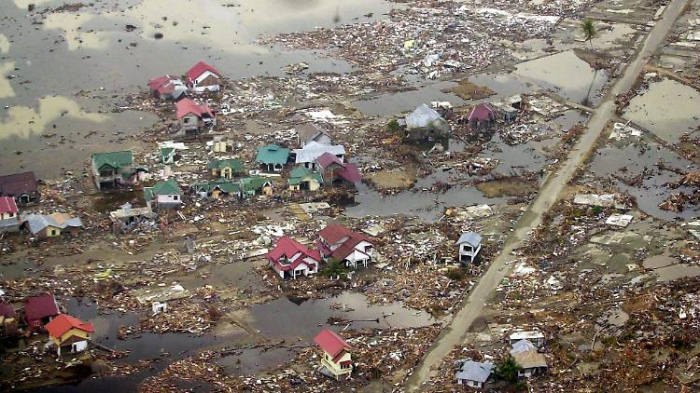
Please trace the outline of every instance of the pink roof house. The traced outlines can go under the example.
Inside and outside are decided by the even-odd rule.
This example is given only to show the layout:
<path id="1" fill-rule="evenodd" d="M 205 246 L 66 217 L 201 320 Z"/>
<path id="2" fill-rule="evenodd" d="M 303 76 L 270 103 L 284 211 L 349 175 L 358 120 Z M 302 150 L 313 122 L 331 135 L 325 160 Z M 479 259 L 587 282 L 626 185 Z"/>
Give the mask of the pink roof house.
<path id="1" fill-rule="evenodd" d="M 306 276 L 317 273 L 322 258 L 319 252 L 315 250 L 311 251 L 294 239 L 285 236 L 279 239 L 274 249 L 267 254 L 267 257 L 271 267 L 279 274 L 281 278 L 290 277 L 295 278 L 300 275 Z"/>
<path id="2" fill-rule="evenodd" d="M 161 77 L 150 80 L 148 84 L 151 94 L 160 99 L 171 99 L 176 100 L 183 96 L 187 92 L 187 88 L 178 76 L 166 75 Z"/>
<path id="3" fill-rule="evenodd" d="M 335 184 L 354 184 L 361 181 L 361 177 L 358 169 L 356 165 L 349 163 L 345 163 L 333 154 L 329 153 L 325 153 L 316 159 L 316 163 L 321 172 L 324 182 Z"/>
<path id="4" fill-rule="evenodd" d="M 207 126 L 216 125 L 214 114 L 208 106 L 198 104 L 190 98 L 184 98 L 176 103 L 176 113 L 181 125 L 180 135 L 195 135 L 199 133 Z"/>

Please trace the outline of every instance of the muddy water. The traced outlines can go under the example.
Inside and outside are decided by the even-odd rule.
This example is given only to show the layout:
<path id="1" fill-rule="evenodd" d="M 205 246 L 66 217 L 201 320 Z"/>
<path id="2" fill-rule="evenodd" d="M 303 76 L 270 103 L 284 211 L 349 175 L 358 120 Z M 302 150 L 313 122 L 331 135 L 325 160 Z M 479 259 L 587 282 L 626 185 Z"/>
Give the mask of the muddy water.
<path id="1" fill-rule="evenodd" d="M 351 292 L 345 292 L 337 296 L 326 299 L 309 299 L 298 304 L 287 298 L 281 298 L 265 304 L 254 306 L 251 310 L 253 320 L 252 325 L 268 338 L 295 338 L 299 337 L 307 340 L 313 338 L 319 329 L 318 326 L 326 325 L 329 317 L 336 316 L 358 321 L 351 323 L 351 329 L 374 328 L 405 328 L 426 326 L 436 322 L 429 314 L 404 307 L 399 303 L 392 303 L 384 305 L 369 305 L 366 298 L 363 294 Z M 330 307 L 334 305 L 339 305 L 341 309 L 335 310 Z M 374 321 L 359 321 L 371 319 Z"/>
<path id="2" fill-rule="evenodd" d="M 0 1 L 0 95 L 0 174 L 24 170 L 36 170 L 40 178 L 57 178 L 62 169 L 80 170 L 92 151 L 132 147 L 127 139 L 113 137 L 118 133 L 128 136 L 150 128 L 157 119 L 153 116 L 131 111 L 117 115 L 110 113 L 113 106 L 120 103 L 120 97 L 138 91 L 150 78 L 167 73 L 182 74 L 197 61 L 205 60 L 216 64 L 227 77 L 236 78 L 260 75 L 281 75 L 283 65 L 304 61 L 310 64 L 309 72 L 327 71 L 346 72 L 352 69 L 349 64 L 309 51 L 291 51 L 253 44 L 259 35 L 304 30 L 361 20 L 368 21 L 379 19 L 395 5 L 385 1 L 361 0 L 350 3 L 339 0 L 263 0 L 252 3 L 209 0 L 176 0 L 165 2 L 158 0 L 125 0 L 94 3 L 75 12 L 51 13 L 41 16 L 38 12 L 67 3 L 59 0 L 35 1 Z M 39 138 L 40 134 L 57 134 L 56 138 L 65 137 L 64 143 Z M 37 11 L 31 15 L 27 11 L 28 3 L 37 4 Z M 126 24 L 137 25 L 137 30 L 126 32 Z M 163 39 L 154 39 L 155 32 L 163 34 Z M 43 156 L 40 164 L 36 156 Z"/>
<path id="3" fill-rule="evenodd" d="M 614 174 L 626 178 L 631 178 L 640 174 L 646 169 L 650 172 L 644 177 L 641 187 L 632 187 L 619 180 L 613 179 L 620 190 L 628 192 L 635 197 L 639 208 L 646 213 L 662 219 L 671 220 L 678 218 L 689 220 L 696 216 L 700 211 L 700 207 L 687 204 L 685 210 L 681 212 L 674 212 L 662 210 L 657 206 L 673 193 L 681 192 L 692 193 L 693 189 L 689 187 L 670 188 L 665 184 L 679 180 L 680 175 L 668 170 L 659 170 L 656 164 L 661 162 L 670 167 L 683 171 L 699 170 L 695 164 L 678 156 L 675 152 L 656 144 L 647 144 L 642 141 L 641 146 L 630 144 L 622 147 L 608 146 L 600 149 L 596 152 L 591 164 L 590 171 L 600 177 L 610 177 Z"/>
<path id="4" fill-rule="evenodd" d="M 648 129 L 664 140 L 671 143 L 677 143 L 680 137 L 687 132 L 696 132 L 700 126 L 700 92 L 673 80 L 667 80 L 651 83 L 648 90 L 632 99 L 625 113 L 625 117 Z"/>
<path id="5" fill-rule="evenodd" d="M 607 73 L 603 71 L 594 71 L 589 64 L 577 57 L 573 51 L 567 51 L 520 64 L 516 68 L 515 74 L 536 85 L 543 89 L 551 89 L 561 96 L 573 102 L 580 103 L 588 96 L 591 102 L 596 105 L 600 98 L 599 92 L 608 80 Z"/>
<path id="6" fill-rule="evenodd" d="M 386 93 L 372 99 L 367 99 L 354 101 L 352 105 L 358 109 L 364 116 L 386 116 L 411 111 L 421 104 L 436 101 L 447 101 L 456 106 L 462 105 L 466 102 L 453 93 L 442 91 L 458 85 L 456 82 L 443 82 L 431 83 L 420 85 L 414 90 L 395 93 Z"/>

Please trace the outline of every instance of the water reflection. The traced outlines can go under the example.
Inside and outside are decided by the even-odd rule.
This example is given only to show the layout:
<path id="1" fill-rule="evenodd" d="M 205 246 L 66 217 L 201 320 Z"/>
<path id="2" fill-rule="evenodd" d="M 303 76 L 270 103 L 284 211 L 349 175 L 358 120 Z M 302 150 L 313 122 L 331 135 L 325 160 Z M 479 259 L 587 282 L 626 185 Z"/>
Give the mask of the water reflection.
<path id="1" fill-rule="evenodd" d="M 23 138 L 28 138 L 33 135 L 44 133 L 52 122 L 62 117 L 68 117 L 75 120 L 85 120 L 98 123 L 102 123 L 110 119 L 107 115 L 85 112 L 77 102 L 65 97 L 45 97 L 39 100 L 38 109 L 30 107 L 18 106 L 10 107 L 7 111 L 7 115 L 0 124 L 0 139 L 16 136 Z"/>

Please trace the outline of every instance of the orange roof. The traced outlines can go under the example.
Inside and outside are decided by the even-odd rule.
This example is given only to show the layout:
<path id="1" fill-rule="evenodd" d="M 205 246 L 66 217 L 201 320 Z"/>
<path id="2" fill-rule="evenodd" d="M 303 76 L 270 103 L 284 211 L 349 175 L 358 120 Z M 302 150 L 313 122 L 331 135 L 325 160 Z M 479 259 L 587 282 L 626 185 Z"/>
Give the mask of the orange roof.
<path id="1" fill-rule="evenodd" d="M 92 323 L 85 323 L 76 318 L 66 314 L 60 314 L 44 326 L 52 338 L 53 337 L 60 337 L 73 328 L 81 330 L 90 333 L 95 332 Z"/>

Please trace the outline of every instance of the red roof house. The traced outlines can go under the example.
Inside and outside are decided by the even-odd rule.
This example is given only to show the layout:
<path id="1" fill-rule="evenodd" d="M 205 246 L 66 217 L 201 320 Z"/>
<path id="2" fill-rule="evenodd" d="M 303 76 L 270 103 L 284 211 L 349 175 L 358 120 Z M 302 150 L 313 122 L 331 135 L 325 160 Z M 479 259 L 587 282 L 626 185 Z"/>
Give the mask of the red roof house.
<path id="1" fill-rule="evenodd" d="M 42 296 L 26 298 L 24 305 L 24 312 L 26 321 L 31 331 L 41 331 L 44 327 L 49 322 L 60 313 L 58 305 L 53 295 L 47 294 Z"/>
<path id="2" fill-rule="evenodd" d="M 176 103 L 176 111 L 177 117 L 180 121 L 181 125 L 181 135 L 195 134 L 199 133 L 204 126 L 210 124 L 215 124 L 215 119 L 214 114 L 208 106 L 198 104 L 190 98 L 184 98 Z"/>
<path id="3" fill-rule="evenodd" d="M 150 80 L 148 84 L 151 93 L 158 98 L 165 99 L 177 99 L 187 92 L 187 88 L 177 76 L 166 75 L 161 77 Z"/>
<path id="4" fill-rule="evenodd" d="M 46 325 L 45 328 L 51 337 L 61 337 L 72 329 L 76 329 L 88 333 L 94 333 L 94 328 L 92 323 L 86 323 L 76 318 L 66 314 L 60 314 Z"/>
<path id="5" fill-rule="evenodd" d="M 18 210 L 15 199 L 12 197 L 0 196 L 0 233 L 5 232 L 15 232 L 19 230 L 20 224 Z"/>
<path id="6" fill-rule="evenodd" d="M 320 253 L 316 250 L 312 251 L 293 239 L 285 236 L 279 239 L 274 249 L 267 254 L 270 265 L 282 278 L 289 277 L 295 278 L 299 275 L 317 274 L 321 259 Z"/>
<path id="7" fill-rule="evenodd" d="M 358 169 L 356 165 L 349 163 L 343 163 L 341 159 L 330 153 L 326 152 L 317 158 L 316 162 L 321 171 L 324 181 L 331 183 L 339 183 L 354 184 L 361 181 L 361 177 Z"/>
<path id="8" fill-rule="evenodd" d="M 23 172 L 25 173 L 9 174 L 11 175 L 0 176 L 0 196 L 9 196 L 15 198 L 17 203 L 28 203 L 39 199 L 40 195 L 37 181 L 33 172 Z"/>
<path id="9" fill-rule="evenodd" d="M 323 329 L 314 339 L 315 343 L 321 347 L 325 354 L 321 359 L 321 363 L 323 367 L 321 372 L 325 374 L 327 373 L 338 380 L 341 375 L 349 375 L 352 370 L 352 363 L 350 351 L 351 347 L 345 340 L 334 332 L 328 329 Z"/>
<path id="10" fill-rule="evenodd" d="M 220 82 L 221 74 L 218 69 L 206 63 L 200 61 L 187 72 L 186 75 L 187 82 L 190 87 L 197 92 L 214 91 L 218 91 L 220 88 Z"/>
<path id="11" fill-rule="evenodd" d="M 339 225 L 330 224 L 318 233 L 317 246 L 324 258 L 333 258 L 344 263 L 349 267 L 356 268 L 359 263 L 366 267 L 371 260 L 373 252 L 373 244 L 370 238 L 364 235 L 351 230 Z"/>
<path id="12" fill-rule="evenodd" d="M 18 209 L 14 198 L 10 197 L 0 197 L 0 219 L 5 219 L 4 215 L 7 214 L 13 216 L 18 213 Z"/>
<path id="13" fill-rule="evenodd" d="M 66 314 L 60 314 L 45 326 L 51 340 L 56 347 L 59 355 L 62 349 L 67 349 L 71 352 L 81 352 L 87 348 L 87 342 L 90 338 L 90 334 L 95 332 L 92 323 L 86 323 L 76 318 Z"/>

